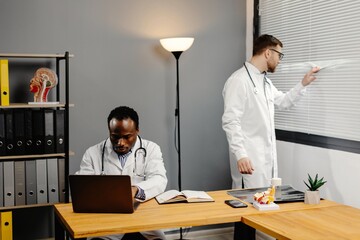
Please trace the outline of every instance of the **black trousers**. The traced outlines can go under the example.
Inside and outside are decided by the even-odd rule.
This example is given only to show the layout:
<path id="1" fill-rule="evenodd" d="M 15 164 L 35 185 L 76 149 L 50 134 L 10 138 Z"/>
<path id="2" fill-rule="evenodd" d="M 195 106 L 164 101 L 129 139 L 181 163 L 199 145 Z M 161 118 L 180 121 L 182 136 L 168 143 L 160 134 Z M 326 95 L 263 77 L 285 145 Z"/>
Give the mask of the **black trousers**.
<path id="1" fill-rule="evenodd" d="M 147 240 L 141 233 L 137 232 L 133 233 L 127 233 L 123 236 L 122 240 Z M 92 240 L 104 240 L 100 237 L 98 238 L 92 238 Z"/>
<path id="2" fill-rule="evenodd" d="M 234 226 L 234 240 L 255 240 L 255 229 L 241 222 L 236 222 Z"/>
<path id="3" fill-rule="evenodd" d="M 137 232 L 135 233 L 127 233 L 123 236 L 122 240 L 147 240 L 141 233 Z"/>

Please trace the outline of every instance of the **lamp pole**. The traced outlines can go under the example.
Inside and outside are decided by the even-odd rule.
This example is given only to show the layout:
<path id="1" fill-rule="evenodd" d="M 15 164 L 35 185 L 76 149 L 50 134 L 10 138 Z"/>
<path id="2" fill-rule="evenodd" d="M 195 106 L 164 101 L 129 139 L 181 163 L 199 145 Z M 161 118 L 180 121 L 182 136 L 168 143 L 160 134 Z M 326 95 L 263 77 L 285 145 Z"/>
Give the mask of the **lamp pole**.
<path id="1" fill-rule="evenodd" d="M 181 170 L 181 145 L 180 138 L 181 140 L 180 133 L 180 108 L 179 79 L 179 58 L 183 51 L 173 51 L 172 53 L 176 59 L 176 103 L 175 116 L 177 119 L 177 141 L 178 161 L 178 183 L 179 191 L 182 191 Z"/>

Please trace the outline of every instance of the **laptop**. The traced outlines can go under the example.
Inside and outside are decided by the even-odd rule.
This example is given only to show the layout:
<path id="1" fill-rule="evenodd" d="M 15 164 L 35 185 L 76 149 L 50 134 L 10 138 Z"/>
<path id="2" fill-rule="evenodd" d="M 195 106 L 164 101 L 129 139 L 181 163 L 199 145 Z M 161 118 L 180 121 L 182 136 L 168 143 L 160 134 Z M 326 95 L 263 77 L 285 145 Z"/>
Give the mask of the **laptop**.
<path id="1" fill-rule="evenodd" d="M 73 211 L 79 213 L 133 213 L 136 207 L 134 204 L 131 187 L 131 181 L 130 176 L 126 175 L 69 175 L 69 182 Z M 135 203 L 139 203 L 136 200 Z"/>

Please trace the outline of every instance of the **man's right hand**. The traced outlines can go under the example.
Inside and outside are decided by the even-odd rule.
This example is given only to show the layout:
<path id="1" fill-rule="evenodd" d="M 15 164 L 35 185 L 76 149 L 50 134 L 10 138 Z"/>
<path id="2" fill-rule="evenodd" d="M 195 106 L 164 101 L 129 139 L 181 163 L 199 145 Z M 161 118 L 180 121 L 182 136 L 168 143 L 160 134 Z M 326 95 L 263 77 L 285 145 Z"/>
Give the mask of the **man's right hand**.
<path id="1" fill-rule="evenodd" d="M 316 73 L 320 71 L 320 67 L 314 67 L 308 72 L 307 72 L 303 78 L 302 83 L 303 86 L 306 86 L 313 82 L 316 78 L 314 75 Z"/>
<path id="2" fill-rule="evenodd" d="M 246 157 L 244 157 L 237 161 L 237 164 L 239 172 L 243 174 L 252 174 L 254 170 L 254 168 L 253 167 L 250 159 Z"/>

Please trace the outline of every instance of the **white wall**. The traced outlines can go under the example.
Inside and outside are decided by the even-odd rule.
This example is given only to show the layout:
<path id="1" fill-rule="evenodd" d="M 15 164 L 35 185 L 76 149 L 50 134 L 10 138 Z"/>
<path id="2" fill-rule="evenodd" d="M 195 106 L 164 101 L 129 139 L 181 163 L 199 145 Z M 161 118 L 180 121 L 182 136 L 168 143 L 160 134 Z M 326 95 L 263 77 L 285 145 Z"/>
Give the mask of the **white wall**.
<path id="1" fill-rule="evenodd" d="M 279 177 L 283 178 L 283 183 L 290 184 L 297 189 L 304 191 L 306 187 L 303 180 L 307 180 L 307 172 L 313 177 L 317 173 L 327 181 L 327 182 L 320 190 L 321 197 L 355 207 L 360 208 L 360 154 L 346 152 L 309 146 L 281 141 L 277 141 L 279 169 Z"/>

